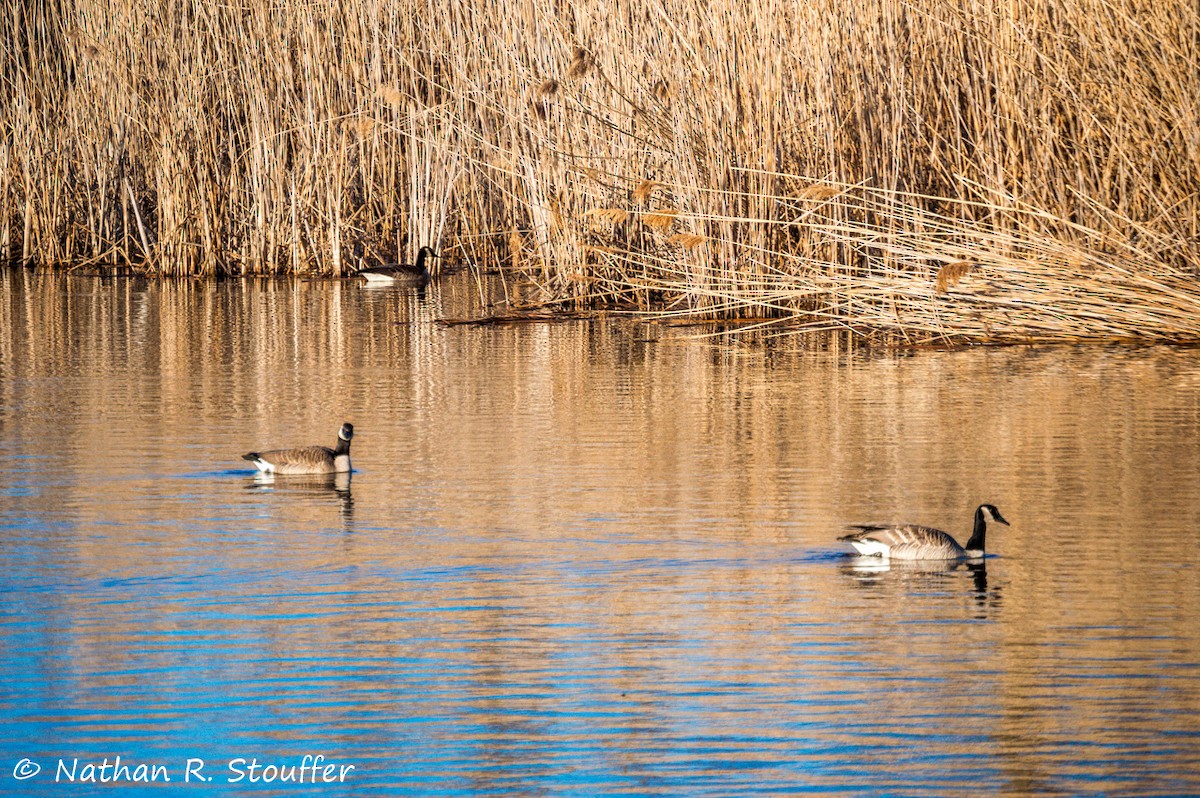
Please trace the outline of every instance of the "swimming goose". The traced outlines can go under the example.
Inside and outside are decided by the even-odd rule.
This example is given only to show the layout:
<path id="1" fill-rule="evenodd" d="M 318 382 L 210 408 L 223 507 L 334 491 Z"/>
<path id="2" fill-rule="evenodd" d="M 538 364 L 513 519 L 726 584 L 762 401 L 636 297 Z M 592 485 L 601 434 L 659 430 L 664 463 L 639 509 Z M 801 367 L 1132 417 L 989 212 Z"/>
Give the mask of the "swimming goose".
<path id="1" fill-rule="evenodd" d="M 243 455 L 243 459 L 253 461 L 259 471 L 284 475 L 293 474 L 322 474 L 351 472 L 351 465 L 349 453 L 351 439 L 353 435 L 353 426 L 349 423 L 343 423 L 338 433 L 338 441 L 334 449 L 322 446 L 314 446 L 258 452 L 251 452 Z"/>
<path id="2" fill-rule="evenodd" d="M 990 504 L 982 504 L 975 510 L 973 534 L 964 547 L 959 545 L 949 534 L 938 529 L 916 525 L 852 525 L 846 528 L 859 531 L 838 538 L 848 542 L 863 555 L 873 555 L 900 560 L 931 560 L 974 559 L 983 558 L 987 523 L 991 521 L 1008 525 L 996 507 Z"/>
<path id="3" fill-rule="evenodd" d="M 415 264 L 393 264 L 363 269 L 358 272 L 368 283 L 381 284 L 422 285 L 430 280 L 430 274 L 425 264 L 427 257 L 439 258 L 439 256 L 431 247 L 421 246 Z"/>

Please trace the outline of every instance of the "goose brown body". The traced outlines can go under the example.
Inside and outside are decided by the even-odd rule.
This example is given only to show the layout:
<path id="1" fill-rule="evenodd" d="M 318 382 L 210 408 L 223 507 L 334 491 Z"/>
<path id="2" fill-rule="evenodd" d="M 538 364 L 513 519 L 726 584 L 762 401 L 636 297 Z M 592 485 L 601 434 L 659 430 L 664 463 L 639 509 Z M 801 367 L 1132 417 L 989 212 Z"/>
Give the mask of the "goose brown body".
<path id="1" fill-rule="evenodd" d="M 283 475 L 344 473 L 352 471 L 349 453 L 350 441 L 353 436 L 353 426 L 346 422 L 339 428 L 337 447 L 312 446 L 252 452 L 243 455 L 243 459 L 254 462 L 259 471 Z"/>
<path id="2" fill-rule="evenodd" d="M 857 530 L 838 539 L 850 543 L 861 554 L 901 560 L 947 560 L 983 557 L 987 523 L 991 521 L 1009 525 L 994 505 L 984 504 L 976 508 L 973 534 L 965 546 L 960 544 L 949 534 L 939 529 L 913 524 L 876 524 L 852 525 L 847 528 Z"/>
<path id="3" fill-rule="evenodd" d="M 360 270 L 358 274 L 370 283 L 422 285 L 429 281 L 430 275 L 425 261 L 430 257 L 437 258 L 438 254 L 430 247 L 424 245 L 418 253 L 416 264 L 389 264 Z"/>

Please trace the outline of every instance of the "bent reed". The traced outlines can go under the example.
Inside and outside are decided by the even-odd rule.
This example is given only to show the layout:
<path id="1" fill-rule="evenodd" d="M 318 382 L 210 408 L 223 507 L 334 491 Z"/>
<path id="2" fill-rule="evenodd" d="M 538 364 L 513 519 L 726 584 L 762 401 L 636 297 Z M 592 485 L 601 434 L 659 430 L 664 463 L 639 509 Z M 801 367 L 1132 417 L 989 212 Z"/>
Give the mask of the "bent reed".
<path id="1" fill-rule="evenodd" d="M 487 267 L 519 270 L 549 299 L 579 308 L 606 304 L 696 318 L 754 317 L 775 328 L 883 331 L 913 342 L 952 340 L 1200 339 L 1200 11 L 1192 1 L 1099 0 L 1050 5 L 1019 0 L 818 0 L 812 3 L 581 0 L 567 6 L 520 0 L 433 4 L 399 0 L 345 0 L 334 13 L 305 4 L 176 0 L 0 0 L 0 101 L 0 260 L 47 267 L 125 266 L 160 275 L 346 274 L 384 261 L 410 261 L 424 243 Z"/>

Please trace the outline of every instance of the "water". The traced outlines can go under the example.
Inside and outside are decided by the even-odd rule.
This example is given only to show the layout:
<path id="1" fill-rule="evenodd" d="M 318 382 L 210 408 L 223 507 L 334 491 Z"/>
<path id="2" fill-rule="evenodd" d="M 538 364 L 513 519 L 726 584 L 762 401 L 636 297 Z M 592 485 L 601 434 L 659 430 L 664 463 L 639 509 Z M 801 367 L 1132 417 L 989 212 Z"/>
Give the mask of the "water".
<path id="1" fill-rule="evenodd" d="M 323 792 L 346 795 L 607 794 L 1200 794 L 1200 454 L 1200 350 L 1165 348 L 985 348 L 954 352 L 866 353 L 799 339 L 761 348 L 620 320 L 470 327 L 437 323 L 483 312 L 480 286 L 465 276 L 418 293 L 319 281 L 155 283 L 30 274 L 0 271 L 0 532 L 7 565 L 0 584 L 0 793 L 136 794 L 138 764 L 196 792 L 290 792 L 279 776 L 319 755 L 347 772 L 319 770 Z M 896 519 L 938 525 L 964 539 L 975 504 L 992 501 L 1012 523 L 989 534 L 986 567 L 883 567 L 850 555 L 836 539 L 845 523 Z M 356 426 L 353 480 L 256 479 L 239 455 L 254 448 L 332 442 L 343 419 Z"/>

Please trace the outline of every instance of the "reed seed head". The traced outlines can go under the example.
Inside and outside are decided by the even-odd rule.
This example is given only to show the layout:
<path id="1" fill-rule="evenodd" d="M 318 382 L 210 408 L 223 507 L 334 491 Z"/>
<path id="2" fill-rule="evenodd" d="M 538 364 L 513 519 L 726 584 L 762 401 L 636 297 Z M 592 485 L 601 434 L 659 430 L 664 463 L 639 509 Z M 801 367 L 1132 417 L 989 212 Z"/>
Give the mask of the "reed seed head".
<path id="1" fill-rule="evenodd" d="M 706 236 L 693 233 L 677 233 L 668 238 L 669 242 L 677 245 L 688 251 L 692 251 L 709 240 Z"/>
<path id="2" fill-rule="evenodd" d="M 935 279 L 935 289 L 937 293 L 945 293 L 974 269 L 975 264 L 968 261 L 957 261 L 945 264 L 938 269 Z"/>
<path id="3" fill-rule="evenodd" d="M 678 211 L 670 208 L 661 208 L 643 214 L 641 218 L 644 224 L 651 228 L 661 232 L 670 228 L 678 215 Z"/>
<path id="4" fill-rule="evenodd" d="M 595 232 L 611 231 L 613 227 L 625 223 L 629 217 L 629 212 L 619 208 L 595 208 L 589 210 L 584 214 L 589 222 L 589 228 Z"/>
<path id="5" fill-rule="evenodd" d="M 649 200 L 655 188 L 662 185 L 652 180 L 644 179 L 633 192 L 633 198 L 636 203 L 644 203 Z"/>
<path id="6" fill-rule="evenodd" d="M 842 189 L 831 186 L 818 184 L 814 184 L 804 188 L 798 192 L 797 197 L 801 199 L 812 200 L 823 200 L 832 198 L 842 193 Z"/>
<path id="7" fill-rule="evenodd" d="M 585 75 L 594 64 L 594 60 L 589 51 L 581 47 L 577 46 L 573 48 L 572 60 L 568 72 L 569 79 L 576 79 Z"/>
<path id="8" fill-rule="evenodd" d="M 405 95 L 398 88 L 388 85 L 380 85 L 375 92 L 376 97 L 393 106 L 399 107 L 405 104 Z"/>

